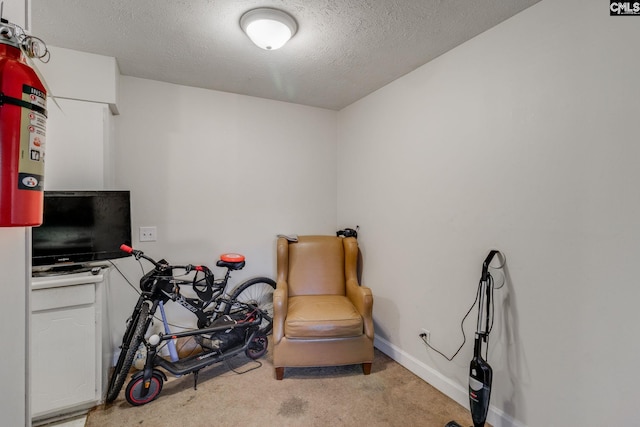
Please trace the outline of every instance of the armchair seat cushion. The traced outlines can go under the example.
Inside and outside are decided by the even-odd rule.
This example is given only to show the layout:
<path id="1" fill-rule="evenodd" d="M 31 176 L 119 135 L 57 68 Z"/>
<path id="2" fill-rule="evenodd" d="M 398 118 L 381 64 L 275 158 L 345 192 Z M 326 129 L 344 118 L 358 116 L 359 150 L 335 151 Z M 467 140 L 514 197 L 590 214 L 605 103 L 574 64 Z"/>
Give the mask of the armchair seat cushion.
<path id="1" fill-rule="evenodd" d="M 285 336 L 292 339 L 301 338 L 337 338 L 361 336 L 363 332 L 363 319 L 349 299 L 345 296 L 337 295 L 302 295 L 290 297 L 288 301 L 288 311 L 286 316 L 284 328 Z"/>

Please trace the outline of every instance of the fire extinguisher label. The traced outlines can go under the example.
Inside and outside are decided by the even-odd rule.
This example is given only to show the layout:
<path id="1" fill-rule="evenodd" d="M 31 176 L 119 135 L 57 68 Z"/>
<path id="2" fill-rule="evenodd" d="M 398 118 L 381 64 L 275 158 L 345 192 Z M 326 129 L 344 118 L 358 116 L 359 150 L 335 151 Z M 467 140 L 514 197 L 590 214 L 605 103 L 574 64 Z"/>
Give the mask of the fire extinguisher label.
<path id="1" fill-rule="evenodd" d="M 31 104 L 32 108 L 22 108 L 21 121 L 21 135 L 20 139 L 21 153 L 19 164 L 18 189 L 44 191 L 44 152 L 46 137 L 46 94 L 42 91 L 28 85 L 23 85 L 23 95 L 22 100 L 26 103 Z"/>

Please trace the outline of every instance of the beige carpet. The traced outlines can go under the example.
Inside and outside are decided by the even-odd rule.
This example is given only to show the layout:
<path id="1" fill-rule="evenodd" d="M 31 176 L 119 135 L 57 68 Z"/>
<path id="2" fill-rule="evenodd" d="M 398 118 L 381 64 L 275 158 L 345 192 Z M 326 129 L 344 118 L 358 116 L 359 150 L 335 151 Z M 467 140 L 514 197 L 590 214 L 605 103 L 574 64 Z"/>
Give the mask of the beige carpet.
<path id="1" fill-rule="evenodd" d="M 360 365 L 323 368 L 286 368 L 283 381 L 275 380 L 270 351 L 258 362 L 241 355 L 200 371 L 198 389 L 194 391 L 192 374 L 177 379 L 170 376 L 158 398 L 145 406 L 131 407 L 124 398 L 124 387 L 118 399 L 108 407 L 97 407 L 89 415 L 85 426 L 154 426 L 249 426 L 424 426 L 444 427 L 447 422 L 454 420 L 464 426 L 472 425 L 469 412 L 381 352 L 376 349 L 371 375 L 363 375 Z M 230 368 L 240 372 L 247 371 L 243 374 L 234 373 Z"/>

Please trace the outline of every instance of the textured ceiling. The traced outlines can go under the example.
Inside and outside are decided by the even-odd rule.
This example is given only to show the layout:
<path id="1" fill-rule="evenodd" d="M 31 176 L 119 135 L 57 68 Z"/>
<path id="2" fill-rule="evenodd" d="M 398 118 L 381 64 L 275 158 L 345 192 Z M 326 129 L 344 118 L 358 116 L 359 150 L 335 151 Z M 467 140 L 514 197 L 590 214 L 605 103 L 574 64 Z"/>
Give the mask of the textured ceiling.
<path id="1" fill-rule="evenodd" d="M 32 34 L 41 38 L 50 45 L 115 57 L 124 75 L 339 110 L 541 0 L 367 0 L 206 0 L 32 0 Z M 264 6 L 280 8 L 290 13 L 298 22 L 298 33 L 279 51 L 266 51 L 254 46 L 240 29 L 239 19 L 246 10 Z"/>

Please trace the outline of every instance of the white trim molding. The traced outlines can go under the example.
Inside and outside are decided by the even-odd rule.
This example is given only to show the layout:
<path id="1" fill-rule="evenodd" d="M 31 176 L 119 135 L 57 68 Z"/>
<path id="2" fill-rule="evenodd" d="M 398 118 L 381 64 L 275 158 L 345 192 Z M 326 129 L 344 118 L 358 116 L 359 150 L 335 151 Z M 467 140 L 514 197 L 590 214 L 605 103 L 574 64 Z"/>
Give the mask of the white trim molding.
<path id="1" fill-rule="evenodd" d="M 384 339 L 376 336 L 374 342 L 374 346 L 398 363 L 468 410 L 469 408 L 468 391 L 460 385 L 431 367 Z M 526 427 L 526 425 L 518 421 L 494 406 L 490 405 L 489 413 L 486 420 L 494 427 Z"/>

